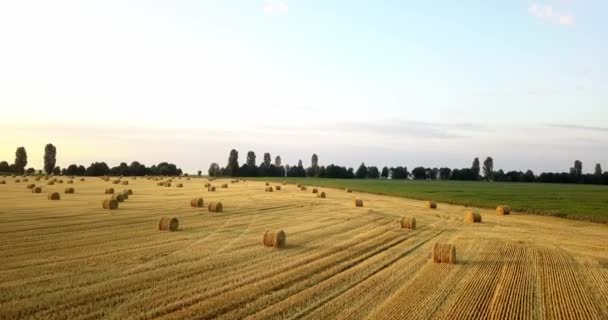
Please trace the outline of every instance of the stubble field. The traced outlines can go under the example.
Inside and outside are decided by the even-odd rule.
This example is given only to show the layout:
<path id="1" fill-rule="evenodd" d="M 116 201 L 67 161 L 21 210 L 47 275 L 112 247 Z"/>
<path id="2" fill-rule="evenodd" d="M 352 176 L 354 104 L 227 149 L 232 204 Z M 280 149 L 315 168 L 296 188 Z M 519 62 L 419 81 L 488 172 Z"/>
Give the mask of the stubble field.
<path id="1" fill-rule="evenodd" d="M 156 186 L 157 182 L 140 178 L 122 178 L 130 185 L 115 185 L 97 178 L 74 179 L 74 184 L 46 185 L 46 181 L 17 182 L 8 176 L 0 192 L 0 319 L 185 319 L 260 319 L 608 319 L 608 225 L 515 213 L 508 216 L 497 216 L 494 210 L 480 209 L 482 223 L 468 224 L 463 221 L 465 207 L 439 203 L 436 210 L 427 209 L 422 201 L 324 188 L 328 198 L 323 199 L 292 184 L 283 186 L 281 191 L 265 192 L 264 182 L 215 180 L 216 192 L 207 191 L 205 178 L 174 179 L 172 187 Z M 433 263 L 430 250 L 436 241 L 456 245 L 457 264 Z M 111 187 L 117 190 L 132 189 L 134 193 L 115 210 L 103 210 L 104 190 Z M 262 246 L 264 230 L 285 230 L 288 244 L 282 250 Z M 225 212 L 211 213 L 205 208 L 191 208 L 190 200 L 201 196 L 205 202 L 221 201 Z M 179 218 L 179 232 L 158 231 L 158 221 L 163 215 Z M 400 220 L 403 215 L 416 217 L 416 230 L 400 229 Z M 42 186 L 42 194 L 33 194 L 25 186 L 31 182 Z M 60 192 L 61 201 L 47 200 L 50 191 Z M 364 207 L 354 207 L 354 199 L 363 199 Z M 75 187 L 75 194 L 63 194 L 66 187 Z M 218 187 L 228 182 L 228 189 Z"/>

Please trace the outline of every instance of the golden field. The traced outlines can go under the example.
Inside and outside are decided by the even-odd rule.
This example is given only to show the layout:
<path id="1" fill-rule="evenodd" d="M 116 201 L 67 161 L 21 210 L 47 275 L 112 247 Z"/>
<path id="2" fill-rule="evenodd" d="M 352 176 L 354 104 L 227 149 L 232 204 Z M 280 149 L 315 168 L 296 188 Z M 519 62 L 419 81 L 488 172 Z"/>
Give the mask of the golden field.
<path id="1" fill-rule="evenodd" d="M 467 224 L 463 219 L 468 208 L 440 203 L 437 209 L 426 209 L 426 202 L 319 187 L 328 197 L 318 199 L 309 185 L 306 192 L 291 184 L 267 193 L 264 182 L 219 180 L 210 183 L 218 188 L 213 193 L 206 190 L 207 178 L 174 179 L 171 187 L 157 186 L 157 182 L 143 178 L 123 178 L 129 185 L 120 185 L 90 177 L 67 184 L 68 177 L 59 177 L 64 184 L 47 185 L 45 181 L 15 182 L 17 178 L 5 177 L 0 191 L 0 319 L 211 319 L 291 319 L 608 319 L 608 226 L 548 217 L 517 214 L 499 216 L 492 210 L 479 209 L 482 223 Z M 436 241 L 456 245 L 457 264 L 433 263 L 431 249 Z M 132 189 L 134 193 L 115 210 L 102 209 L 105 188 Z M 287 247 L 281 249 L 263 247 L 262 240 L 265 230 L 285 230 Z M 164 216 L 179 218 L 179 231 L 158 231 L 159 219 Z M 416 230 L 401 229 L 400 221 L 403 216 L 416 217 Z M 224 210 L 220 213 L 208 213 L 207 203 L 221 200 Z M 189 204 L 194 197 L 204 197 L 205 207 L 193 208 Z M 33 183 L 42 186 L 42 192 L 34 195 L 25 185 Z M 51 191 L 60 192 L 61 201 L 47 200 Z M 354 199 L 363 199 L 363 207 L 355 207 Z M 63 193 L 68 186 L 76 189 L 74 194 Z"/>

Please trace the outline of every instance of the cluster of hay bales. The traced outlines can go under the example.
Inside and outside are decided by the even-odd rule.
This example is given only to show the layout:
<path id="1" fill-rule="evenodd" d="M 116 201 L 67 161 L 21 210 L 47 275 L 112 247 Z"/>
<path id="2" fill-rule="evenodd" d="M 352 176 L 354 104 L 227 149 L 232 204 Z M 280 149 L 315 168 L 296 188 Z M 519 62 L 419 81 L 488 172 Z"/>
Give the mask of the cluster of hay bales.
<path id="1" fill-rule="evenodd" d="M 178 230 L 179 222 L 177 218 L 173 217 L 163 217 L 159 220 L 158 229 L 161 231 L 176 231 Z"/>
<path id="2" fill-rule="evenodd" d="M 317 188 L 313 188 L 312 191 L 313 195 L 314 194 L 318 193 L 318 189 Z"/>
<path id="3" fill-rule="evenodd" d="M 223 206 L 221 202 L 210 202 L 208 206 L 208 211 L 211 212 L 222 212 L 223 210 Z"/>
<path id="4" fill-rule="evenodd" d="M 114 194 L 114 189 L 112 188 L 106 188 L 105 190 L 105 194 Z"/>
<path id="5" fill-rule="evenodd" d="M 481 216 L 478 212 L 471 211 L 467 211 L 465 214 L 464 219 L 465 222 L 470 223 L 479 223 L 482 221 Z"/>
<path id="6" fill-rule="evenodd" d="M 273 231 L 266 230 L 263 236 L 262 242 L 264 246 L 268 247 L 277 248 L 284 248 L 286 243 L 286 236 L 284 231 L 283 230 Z"/>
<path id="7" fill-rule="evenodd" d="M 27 189 L 31 189 L 35 187 L 37 185 L 33 184 L 28 184 L 27 187 Z"/>
<path id="8" fill-rule="evenodd" d="M 346 188 L 345 191 L 348 193 L 352 193 L 352 190 L 350 188 Z"/>
<path id="9" fill-rule="evenodd" d="M 216 191 L 216 187 L 214 186 L 209 186 L 208 189 L 209 192 L 214 192 Z"/>
<path id="10" fill-rule="evenodd" d="M 32 191 L 32 193 L 40 193 L 42 192 L 42 188 L 40 187 L 35 187 L 31 189 Z"/>
<path id="11" fill-rule="evenodd" d="M 228 184 L 223 184 L 222 183 L 221 188 L 228 188 Z"/>
<path id="12" fill-rule="evenodd" d="M 432 201 L 427 201 L 426 203 L 426 207 L 430 209 L 435 209 L 437 208 L 437 204 L 436 202 L 431 200 Z"/>
<path id="13" fill-rule="evenodd" d="M 47 197 L 50 200 L 60 200 L 60 194 L 57 192 L 51 192 L 53 193 L 49 193 Z"/>
<path id="14" fill-rule="evenodd" d="M 354 202 L 356 207 L 363 207 L 363 200 L 359 199 L 355 199 Z"/>
<path id="15" fill-rule="evenodd" d="M 73 194 L 75 193 L 75 189 L 72 187 L 67 188 L 65 190 L 65 194 Z"/>
<path id="16" fill-rule="evenodd" d="M 326 198 L 326 194 L 325 192 L 321 192 L 317 194 L 317 198 Z"/>
<path id="17" fill-rule="evenodd" d="M 416 219 L 413 217 L 411 217 L 403 216 L 401 220 L 401 228 L 405 229 L 409 229 L 413 230 L 416 229 Z"/>
<path id="18" fill-rule="evenodd" d="M 511 210 L 509 206 L 503 205 L 496 207 L 496 211 L 497 215 L 501 216 L 505 215 L 509 215 Z"/>
<path id="19" fill-rule="evenodd" d="M 204 199 L 202 198 L 193 198 L 191 201 L 191 207 L 196 207 L 196 208 L 205 206 L 204 205 Z"/>
<path id="20" fill-rule="evenodd" d="M 432 248 L 432 258 L 435 263 L 443 263 L 456 264 L 456 253 L 455 246 L 451 244 L 435 243 Z"/>
<path id="21" fill-rule="evenodd" d="M 118 205 L 118 201 L 114 199 L 107 199 L 103 201 L 102 204 L 103 209 L 114 210 L 118 209 L 119 203 Z"/>
<path id="22" fill-rule="evenodd" d="M 273 192 L 273 188 L 272 186 L 268 186 L 265 188 L 265 192 Z"/>

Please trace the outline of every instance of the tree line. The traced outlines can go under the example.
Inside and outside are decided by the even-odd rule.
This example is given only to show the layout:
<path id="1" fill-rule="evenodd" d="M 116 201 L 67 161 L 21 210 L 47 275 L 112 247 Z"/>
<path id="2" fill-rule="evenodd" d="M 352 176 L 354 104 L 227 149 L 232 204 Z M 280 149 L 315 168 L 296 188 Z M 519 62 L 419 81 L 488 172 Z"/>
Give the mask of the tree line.
<path id="1" fill-rule="evenodd" d="M 82 165 L 72 164 L 64 168 L 56 166 L 57 149 L 54 145 L 49 143 L 45 146 L 43 170 L 36 171 L 34 168 L 25 169 L 28 162 L 26 149 L 22 147 L 17 148 L 15 155 L 15 160 L 13 164 L 10 164 L 6 161 L 0 161 L 0 172 L 20 174 L 44 174 L 42 173 L 58 175 L 99 176 L 109 175 L 118 176 L 118 175 L 129 176 L 159 175 L 178 176 L 183 174 L 182 170 L 172 163 L 164 162 L 148 167 L 134 160 L 129 166 L 125 161 L 114 167 L 109 167 L 107 163 L 103 162 L 95 162 L 86 167 Z"/>
<path id="2" fill-rule="evenodd" d="M 264 161 L 258 166 L 256 162 L 256 154 L 252 150 L 247 153 L 246 162 L 239 167 L 239 152 L 233 148 L 229 155 L 226 167 L 220 167 L 218 163 L 212 163 L 208 171 L 209 176 L 256 177 L 305 177 L 357 179 L 430 180 L 490 181 L 505 182 L 532 182 L 555 183 L 608 184 L 608 172 L 603 172 L 599 163 L 595 165 L 594 174 L 583 174 L 583 163 L 577 159 L 568 172 L 544 172 L 536 176 L 532 170 L 523 171 L 510 171 L 506 172 L 501 169 L 495 171 L 493 157 L 487 157 L 482 164 L 476 157 L 469 168 L 453 168 L 443 167 L 439 168 L 415 167 L 410 172 L 406 166 L 388 167 L 384 166 L 381 170 L 375 166 L 366 166 L 364 162 L 356 169 L 332 164 L 325 166 L 320 166 L 317 154 L 313 154 L 311 158 L 311 165 L 305 169 L 301 159 L 296 166 L 282 165 L 280 156 L 276 157 L 274 163 L 271 163 L 271 153 L 264 153 Z"/>

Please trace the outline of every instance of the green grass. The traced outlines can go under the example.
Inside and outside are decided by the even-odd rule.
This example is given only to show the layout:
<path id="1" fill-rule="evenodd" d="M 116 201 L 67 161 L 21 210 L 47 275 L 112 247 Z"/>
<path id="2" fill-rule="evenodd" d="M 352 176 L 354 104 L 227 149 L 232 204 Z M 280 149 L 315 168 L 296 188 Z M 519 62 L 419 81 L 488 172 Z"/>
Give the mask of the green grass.
<path id="1" fill-rule="evenodd" d="M 274 181 L 285 181 L 312 186 L 329 187 L 342 189 L 348 187 L 356 191 L 426 200 L 477 207 L 494 208 L 498 205 L 504 204 L 508 205 L 515 211 L 556 216 L 560 217 L 585 220 L 604 223 L 608 223 L 608 186 L 564 184 L 524 183 L 474 182 L 454 181 L 413 181 L 329 179 L 303 178 L 259 178 L 259 180 Z"/>

